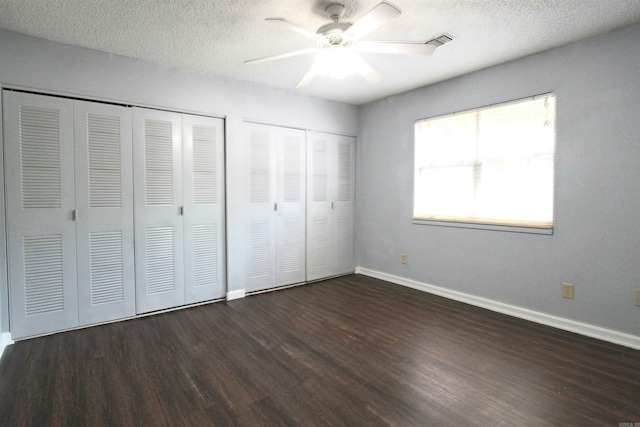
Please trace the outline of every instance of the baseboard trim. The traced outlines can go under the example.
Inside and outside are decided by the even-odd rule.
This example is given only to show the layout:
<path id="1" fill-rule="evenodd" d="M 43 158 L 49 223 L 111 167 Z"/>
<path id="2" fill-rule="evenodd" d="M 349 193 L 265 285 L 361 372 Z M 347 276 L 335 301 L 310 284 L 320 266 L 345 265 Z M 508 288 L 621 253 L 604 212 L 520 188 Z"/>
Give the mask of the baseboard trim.
<path id="1" fill-rule="evenodd" d="M 226 301 L 230 301 L 243 298 L 245 297 L 245 289 L 242 289 L 238 290 L 228 291 L 226 295 Z"/>
<path id="2" fill-rule="evenodd" d="M 382 272 L 361 267 L 357 267 L 355 273 L 379 279 L 439 296 L 487 309 L 493 311 L 571 332 L 640 350 L 640 336 L 633 335 L 581 322 L 548 314 L 508 304 L 437 286 L 431 285 L 406 278 Z"/>
<path id="3" fill-rule="evenodd" d="M 5 333 L 0 333 L 0 360 L 2 356 L 6 347 L 14 343 L 9 332 L 3 332 Z"/>

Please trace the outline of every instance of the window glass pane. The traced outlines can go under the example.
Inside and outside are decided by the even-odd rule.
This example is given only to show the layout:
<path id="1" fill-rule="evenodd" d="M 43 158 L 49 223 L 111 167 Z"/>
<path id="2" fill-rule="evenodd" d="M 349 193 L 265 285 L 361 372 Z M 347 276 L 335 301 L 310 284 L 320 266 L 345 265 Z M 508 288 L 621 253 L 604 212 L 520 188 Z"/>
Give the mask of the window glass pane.
<path id="1" fill-rule="evenodd" d="M 472 197 L 474 189 L 473 174 L 473 168 L 469 166 L 456 166 L 452 167 L 424 168 L 420 170 L 416 194 L 416 208 L 421 212 L 428 212 L 432 215 L 458 215 L 467 216 L 473 213 Z"/>
<path id="2" fill-rule="evenodd" d="M 424 123 L 419 130 L 421 143 L 417 144 L 418 156 L 423 162 L 423 166 L 449 165 L 459 163 L 472 163 L 475 157 L 476 145 L 476 127 L 472 115 L 466 115 L 436 120 Z M 430 141 L 438 141 L 438 144 L 431 144 Z"/>
<path id="3" fill-rule="evenodd" d="M 535 221 L 552 219 L 552 204 L 553 196 L 552 192 L 553 162 L 549 159 L 535 159 L 504 162 L 499 161 L 483 163 L 478 181 L 478 186 L 476 195 L 477 205 L 476 216 L 487 218 L 514 219 Z"/>
<path id="4" fill-rule="evenodd" d="M 555 98 L 553 94 L 546 95 L 437 118 L 417 121 L 415 125 L 415 172 L 414 218 L 472 222 L 540 227 L 551 227 L 553 218 L 554 158 L 555 142 Z"/>

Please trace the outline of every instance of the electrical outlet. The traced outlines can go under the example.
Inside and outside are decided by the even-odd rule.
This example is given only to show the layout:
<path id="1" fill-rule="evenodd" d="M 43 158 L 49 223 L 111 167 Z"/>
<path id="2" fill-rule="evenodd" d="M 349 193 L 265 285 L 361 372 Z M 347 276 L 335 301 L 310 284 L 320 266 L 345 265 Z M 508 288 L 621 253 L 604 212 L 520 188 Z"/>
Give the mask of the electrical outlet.
<path id="1" fill-rule="evenodd" d="M 400 260 L 401 264 L 408 264 L 408 254 L 404 253 L 402 253 L 400 257 Z"/>
<path id="2" fill-rule="evenodd" d="M 562 297 L 565 298 L 570 299 L 574 299 L 574 285 L 569 283 L 563 283 L 562 286 Z"/>
<path id="3" fill-rule="evenodd" d="M 636 306 L 640 306 L 640 289 L 636 289 L 635 292 L 635 304 Z"/>

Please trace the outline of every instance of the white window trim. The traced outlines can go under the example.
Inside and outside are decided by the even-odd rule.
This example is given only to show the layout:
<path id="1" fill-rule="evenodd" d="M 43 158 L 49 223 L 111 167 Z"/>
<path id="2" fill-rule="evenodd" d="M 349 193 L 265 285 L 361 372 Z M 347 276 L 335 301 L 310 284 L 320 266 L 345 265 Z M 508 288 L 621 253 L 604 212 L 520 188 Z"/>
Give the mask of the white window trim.
<path id="1" fill-rule="evenodd" d="M 473 229 L 510 232 L 546 235 L 553 235 L 553 226 L 549 227 L 519 226 L 499 224 L 494 224 L 478 222 L 451 221 L 431 219 L 422 219 L 418 217 L 414 217 L 411 222 L 416 225 L 423 225 L 458 228 Z"/>

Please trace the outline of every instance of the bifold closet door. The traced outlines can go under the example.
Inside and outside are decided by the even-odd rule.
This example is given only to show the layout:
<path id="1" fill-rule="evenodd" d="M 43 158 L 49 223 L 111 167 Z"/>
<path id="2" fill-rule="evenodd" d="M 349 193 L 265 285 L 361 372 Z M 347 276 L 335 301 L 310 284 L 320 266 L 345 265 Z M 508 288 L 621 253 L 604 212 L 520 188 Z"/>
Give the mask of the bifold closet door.
<path id="1" fill-rule="evenodd" d="M 223 297 L 225 291 L 224 236 L 224 122 L 220 119 L 138 108 L 134 108 L 134 154 L 136 286 L 137 290 L 137 313 L 144 313 Z"/>
<path id="2" fill-rule="evenodd" d="M 244 266 L 246 274 L 245 287 L 248 292 L 265 289 L 276 286 L 276 253 L 276 226 L 275 222 L 276 208 L 276 156 L 275 137 L 272 127 L 249 124 L 245 124 L 245 147 L 247 151 L 244 168 L 245 192 L 241 195 L 245 202 L 243 213 L 245 217 L 245 261 Z"/>
<path id="3" fill-rule="evenodd" d="M 316 132 L 309 132 L 309 139 L 307 173 L 307 180 L 309 193 L 307 200 L 307 280 L 314 280 L 353 272 L 355 268 L 355 138 Z"/>
<path id="4" fill-rule="evenodd" d="M 276 286 L 289 284 L 305 282 L 305 246 L 306 212 L 305 200 L 306 189 L 305 174 L 305 132 L 299 130 L 284 128 L 279 128 L 278 132 L 276 156 L 277 160 L 276 169 L 276 198 L 277 202 L 276 213 Z"/>
<path id="5" fill-rule="evenodd" d="M 176 113 L 139 108 L 133 108 L 134 170 L 134 205 L 136 273 L 136 304 L 138 313 L 148 312 L 184 304 L 183 233 L 183 204 L 181 115 Z"/>
<path id="6" fill-rule="evenodd" d="M 245 123 L 245 165 L 240 165 L 244 171 L 244 191 L 238 196 L 244 199 L 243 213 L 244 219 L 245 249 L 244 257 L 246 292 L 257 291 L 285 285 L 303 282 L 305 278 L 305 135 L 304 131 L 273 126 Z"/>
<path id="7" fill-rule="evenodd" d="M 334 214 L 334 221 L 332 238 L 335 246 L 332 260 L 334 264 L 333 275 L 349 274 L 354 272 L 355 268 L 355 138 L 337 135 L 333 135 L 335 139 L 334 148 L 334 156 L 336 168 L 334 170 L 333 202 L 332 210 Z"/>
<path id="8" fill-rule="evenodd" d="M 222 119 L 188 115 L 182 115 L 183 135 L 184 231 L 185 293 L 185 303 L 194 303 L 223 297 L 226 290 L 224 284 L 224 172 L 224 136 L 223 129 L 224 123 Z"/>
<path id="9" fill-rule="evenodd" d="M 90 102 L 74 101 L 75 172 L 76 190 L 76 231 L 78 271 L 78 292 L 79 324 L 84 325 L 135 316 L 135 307 L 132 153 L 132 113 L 130 108 Z"/>
<path id="10" fill-rule="evenodd" d="M 8 260 L 11 307 L 11 329 L 14 339 L 76 327 L 78 322 L 75 222 L 73 110 L 73 100 L 5 91 L 3 97 L 8 253 Z"/>

